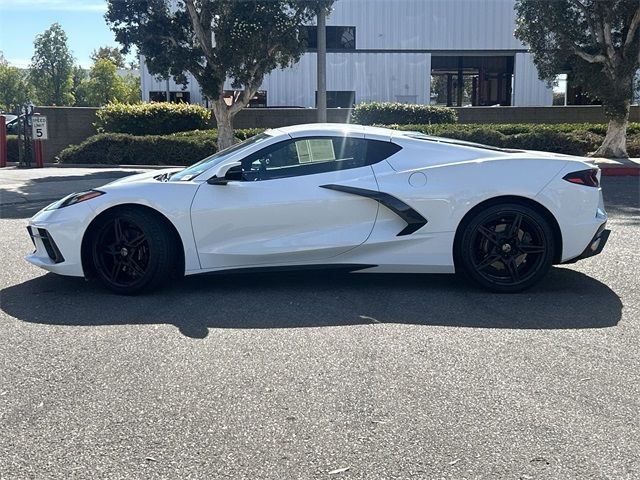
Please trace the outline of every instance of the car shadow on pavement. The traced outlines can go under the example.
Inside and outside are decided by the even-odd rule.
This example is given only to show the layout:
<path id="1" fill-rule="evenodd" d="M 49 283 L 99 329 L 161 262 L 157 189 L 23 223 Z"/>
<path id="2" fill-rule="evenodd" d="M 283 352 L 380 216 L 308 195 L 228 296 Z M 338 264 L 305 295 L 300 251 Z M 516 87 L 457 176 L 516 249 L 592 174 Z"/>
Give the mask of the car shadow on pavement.
<path id="1" fill-rule="evenodd" d="M 410 275 L 350 274 L 336 271 L 283 273 L 202 275 L 183 279 L 157 293 L 132 297 L 119 296 L 106 291 L 96 282 L 47 274 L 0 291 L 0 307 L 9 315 L 26 322 L 54 325 L 81 326 L 165 324 L 175 325 L 186 337 L 205 338 L 211 329 L 256 329 L 336 326 L 387 323 L 458 327 L 522 329 L 574 329 L 614 327 L 621 319 L 622 303 L 618 296 L 606 285 L 582 273 L 563 267 L 554 267 L 540 286 L 519 294 L 493 294 L 474 288 L 453 275 Z"/>

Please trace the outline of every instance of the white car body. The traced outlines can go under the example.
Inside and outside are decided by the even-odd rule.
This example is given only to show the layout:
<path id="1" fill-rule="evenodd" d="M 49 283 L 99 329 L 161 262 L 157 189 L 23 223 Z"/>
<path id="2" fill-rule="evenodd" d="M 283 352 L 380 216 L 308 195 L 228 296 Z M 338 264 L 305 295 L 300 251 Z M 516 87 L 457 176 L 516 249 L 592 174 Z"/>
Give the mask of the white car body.
<path id="1" fill-rule="evenodd" d="M 177 170 L 157 171 L 127 177 L 98 188 L 104 194 L 90 200 L 62 208 L 45 208 L 30 220 L 36 250 L 25 258 L 30 262 L 49 271 L 64 275 L 86 276 L 82 250 L 83 238 L 93 221 L 107 210 L 124 205 L 141 205 L 159 212 L 175 229 L 180 239 L 186 275 L 223 270 L 264 267 L 323 265 L 360 265 L 358 272 L 405 272 L 454 273 L 454 238 L 463 218 L 475 207 L 495 198 L 518 198 L 538 206 L 552 216 L 561 238 L 561 246 L 554 263 L 566 262 L 581 256 L 607 220 L 600 189 L 577 185 L 562 179 L 567 173 L 596 168 L 583 158 L 529 151 L 508 151 L 380 128 L 335 124 L 313 124 L 269 130 L 261 141 L 236 150 L 221 162 L 193 177 L 177 181 L 158 181 L 160 175 Z M 345 137 L 394 143 L 399 151 L 371 165 L 263 181 L 230 181 L 224 185 L 213 185 L 206 182 L 244 158 L 274 144 L 292 139 Z M 389 207 L 388 199 L 399 201 L 427 221 L 410 233 L 399 235 L 408 225 L 407 219 Z M 41 231 L 55 242 L 61 258 L 52 258 L 39 235 Z M 376 193 L 386 196 L 384 201 L 374 198 Z"/>

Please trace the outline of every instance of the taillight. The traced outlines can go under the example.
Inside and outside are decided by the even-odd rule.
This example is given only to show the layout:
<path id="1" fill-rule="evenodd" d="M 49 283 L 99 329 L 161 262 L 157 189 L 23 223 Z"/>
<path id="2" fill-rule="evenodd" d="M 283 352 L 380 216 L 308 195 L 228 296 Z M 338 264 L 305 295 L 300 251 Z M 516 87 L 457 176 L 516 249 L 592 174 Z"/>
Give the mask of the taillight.
<path id="1" fill-rule="evenodd" d="M 598 174 L 598 169 L 588 169 L 569 173 L 562 178 L 569 182 L 581 185 L 592 187 L 599 187 Z"/>

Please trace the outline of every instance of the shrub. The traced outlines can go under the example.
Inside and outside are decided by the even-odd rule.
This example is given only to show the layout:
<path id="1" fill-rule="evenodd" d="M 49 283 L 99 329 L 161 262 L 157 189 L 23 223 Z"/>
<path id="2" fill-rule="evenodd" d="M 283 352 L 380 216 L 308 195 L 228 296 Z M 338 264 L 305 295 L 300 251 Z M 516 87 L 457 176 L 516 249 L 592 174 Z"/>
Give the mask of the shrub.
<path id="1" fill-rule="evenodd" d="M 391 125 L 392 128 L 410 131 L 417 131 L 430 135 L 452 138 L 506 148 L 536 150 L 582 156 L 595 151 L 602 142 L 606 133 L 607 126 L 603 124 L 457 124 L 455 125 Z M 638 139 L 640 139 L 640 123 L 630 123 L 628 129 L 628 154 L 633 157 L 638 155 Z"/>
<path id="2" fill-rule="evenodd" d="M 388 125 L 395 124 L 436 124 L 447 123 L 449 124 L 457 122 L 457 112 L 451 108 L 427 105 L 408 104 L 385 102 L 373 102 L 371 103 L 362 103 L 355 106 L 352 116 L 352 121 L 357 124 L 367 125 L 380 124 Z"/>
<path id="3" fill-rule="evenodd" d="M 243 141 L 249 138 L 259 134 L 265 131 L 265 129 L 261 128 L 250 128 L 252 129 L 247 129 L 235 130 L 234 132 L 234 136 L 241 141 Z"/>
<path id="4" fill-rule="evenodd" d="M 58 157 L 59 162 L 71 164 L 118 164 L 141 165 L 190 165 L 216 152 L 217 135 L 213 134 L 188 136 L 168 135 L 161 136 L 157 135 L 139 136 L 116 133 L 103 133 L 91 137 L 80 144 L 68 147 L 61 152 Z"/>
<path id="5" fill-rule="evenodd" d="M 97 164 L 176 165 L 188 165 L 216 152 L 217 130 L 197 130 L 161 136 L 156 135 L 136 136 L 125 134 L 99 134 L 88 139 L 79 145 L 71 146 L 60 153 L 59 159 L 62 163 Z M 422 132 L 426 134 L 452 138 L 506 148 L 537 150 L 583 156 L 595 150 L 602 142 L 606 128 L 598 131 L 598 126 L 584 124 L 564 125 L 557 130 L 551 125 L 461 125 L 444 124 L 440 125 L 417 125 L 391 126 L 394 128 Z M 627 145 L 629 156 L 640 157 L 640 129 L 635 130 L 639 124 L 632 124 L 633 128 L 628 136 Z M 238 142 L 264 131 L 263 129 L 244 129 L 235 131 Z M 9 136 L 9 161 L 17 161 L 17 138 Z"/>
<path id="6" fill-rule="evenodd" d="M 179 103 L 146 103 L 134 104 L 110 103 L 99 109 L 96 114 L 97 120 L 95 125 L 99 133 L 125 133 L 133 135 L 162 135 L 185 131 L 209 129 L 210 125 L 211 112 L 202 106 Z"/>
<path id="7" fill-rule="evenodd" d="M 627 152 L 630 157 L 640 157 L 640 133 L 636 133 L 631 135 L 628 135 L 627 140 Z"/>
<path id="8" fill-rule="evenodd" d="M 578 131 L 586 131 L 603 136 L 606 134 L 607 124 L 591 124 L 581 123 L 579 124 L 461 124 L 449 125 L 407 124 L 400 124 L 390 125 L 391 128 L 413 131 L 419 131 L 431 135 L 438 135 L 443 129 L 448 131 L 452 129 L 456 131 L 472 131 L 480 129 L 491 130 L 499 132 L 505 135 L 512 135 L 522 133 L 529 133 L 543 131 L 553 131 L 567 133 Z M 640 123 L 629 123 L 627 131 L 629 135 L 640 133 Z"/>
<path id="9" fill-rule="evenodd" d="M 189 165 L 216 152 L 217 148 L 217 130 L 195 130 L 167 135 L 154 135 L 138 136 L 116 133 L 105 133 L 92 136 L 80 144 L 67 147 L 58 156 L 59 162 L 70 164 L 118 164 L 141 165 Z M 238 141 L 246 139 L 265 130 L 262 129 L 246 129 L 235 131 Z"/>

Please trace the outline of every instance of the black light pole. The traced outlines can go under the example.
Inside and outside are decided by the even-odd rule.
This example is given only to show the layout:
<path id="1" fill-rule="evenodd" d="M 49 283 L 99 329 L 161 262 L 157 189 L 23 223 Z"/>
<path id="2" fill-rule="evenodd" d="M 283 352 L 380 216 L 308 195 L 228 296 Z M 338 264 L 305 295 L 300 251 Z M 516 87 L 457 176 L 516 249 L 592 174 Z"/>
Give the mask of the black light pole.
<path id="1" fill-rule="evenodd" d="M 318 8 L 317 19 L 317 123 L 326 123 L 327 119 L 327 103 L 326 80 L 326 10 L 323 4 Z"/>

